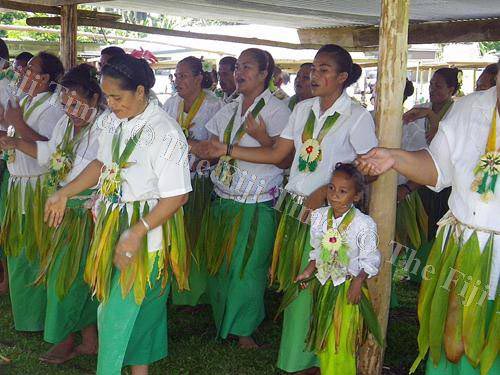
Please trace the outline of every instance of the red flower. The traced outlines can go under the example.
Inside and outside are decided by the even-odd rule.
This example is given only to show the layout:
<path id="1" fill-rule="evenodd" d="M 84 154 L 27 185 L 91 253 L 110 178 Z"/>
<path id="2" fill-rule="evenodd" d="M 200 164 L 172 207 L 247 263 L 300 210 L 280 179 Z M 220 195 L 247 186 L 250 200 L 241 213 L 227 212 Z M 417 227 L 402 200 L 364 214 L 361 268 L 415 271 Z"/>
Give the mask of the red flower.
<path id="1" fill-rule="evenodd" d="M 306 148 L 306 152 L 309 154 L 313 151 L 313 147 L 311 146 L 310 146 Z"/>
<path id="2" fill-rule="evenodd" d="M 329 241 L 331 242 L 329 243 L 336 243 L 337 242 L 337 238 L 335 237 L 330 237 Z"/>

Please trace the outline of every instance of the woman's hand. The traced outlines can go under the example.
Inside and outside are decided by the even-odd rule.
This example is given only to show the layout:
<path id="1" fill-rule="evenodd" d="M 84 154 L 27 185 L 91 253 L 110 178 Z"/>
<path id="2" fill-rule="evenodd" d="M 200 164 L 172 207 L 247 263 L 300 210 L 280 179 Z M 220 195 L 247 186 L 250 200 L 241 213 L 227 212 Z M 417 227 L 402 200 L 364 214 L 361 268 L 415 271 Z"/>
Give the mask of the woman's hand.
<path id="1" fill-rule="evenodd" d="M 225 155 L 227 151 L 227 146 L 216 139 L 212 139 L 207 141 L 201 141 L 196 144 L 192 146 L 191 152 L 199 158 L 202 159 L 216 159 L 220 157 Z"/>
<path id="2" fill-rule="evenodd" d="M 427 108 L 414 108 L 404 113 L 403 118 L 403 123 L 406 124 L 413 122 L 419 119 L 431 116 L 432 110 L 433 109 Z"/>
<path id="3" fill-rule="evenodd" d="M 4 137 L 0 137 L 0 149 L 5 150 L 12 150 L 17 148 L 17 145 L 18 139 L 17 139 L 13 137 L 3 136 Z"/>
<path id="4" fill-rule="evenodd" d="M 373 176 L 377 176 L 382 174 L 394 167 L 395 161 L 391 153 L 391 150 L 386 148 L 376 147 L 378 148 L 374 148 L 367 153 L 362 155 L 359 155 L 355 162 L 358 169 L 365 175 Z"/>
<path id="5" fill-rule="evenodd" d="M 267 131 L 266 125 L 264 121 L 261 116 L 258 116 L 258 121 L 253 117 L 251 113 L 249 113 L 246 119 L 244 124 L 246 133 L 257 140 L 263 139 L 264 138 L 269 137 Z"/>
<path id="6" fill-rule="evenodd" d="M 145 230 L 141 230 L 137 225 L 143 225 L 139 223 L 130 228 L 122 233 L 118 242 L 115 249 L 114 260 L 114 265 L 122 271 L 128 266 L 132 263 L 137 254 L 140 249 L 143 238 L 147 233 Z"/>
<path id="7" fill-rule="evenodd" d="M 67 202 L 68 198 L 62 191 L 58 191 L 48 198 L 45 205 L 44 218 L 44 222 L 50 227 L 58 227 L 61 223 L 64 217 Z"/>
<path id="8" fill-rule="evenodd" d="M 348 292 L 347 298 L 349 303 L 353 304 L 357 304 L 361 301 L 362 285 L 365 279 L 356 277 L 351 282 Z"/>

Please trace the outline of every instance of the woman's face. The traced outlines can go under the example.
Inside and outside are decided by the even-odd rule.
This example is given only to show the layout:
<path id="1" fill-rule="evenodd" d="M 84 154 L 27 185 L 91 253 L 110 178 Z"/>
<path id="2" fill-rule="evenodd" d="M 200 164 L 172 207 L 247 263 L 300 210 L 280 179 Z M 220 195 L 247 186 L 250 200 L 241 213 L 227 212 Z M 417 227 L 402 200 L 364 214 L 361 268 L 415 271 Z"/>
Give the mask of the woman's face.
<path id="1" fill-rule="evenodd" d="M 446 82 L 444 78 L 439 74 L 434 74 L 430 81 L 429 90 L 430 99 L 431 103 L 436 104 L 440 104 L 445 102 L 451 98 L 453 94 L 454 88 L 452 87 L 448 87 Z"/>
<path id="2" fill-rule="evenodd" d="M 237 61 L 234 74 L 237 91 L 243 94 L 243 95 L 251 93 L 259 89 L 265 90 L 265 79 L 267 75 L 267 71 L 260 71 L 258 63 L 253 57 L 251 53 L 242 53 Z"/>
<path id="3" fill-rule="evenodd" d="M 30 95 L 40 92 L 45 91 L 50 83 L 50 75 L 43 72 L 41 61 L 39 57 L 35 56 L 27 63 L 25 74 L 23 78 L 23 82 L 21 88 L 24 92 Z"/>
<path id="4" fill-rule="evenodd" d="M 98 95 L 94 94 L 92 98 L 88 98 L 75 90 L 69 90 L 71 91 L 62 90 L 60 100 L 65 111 L 71 119 L 76 128 L 83 127 L 87 125 L 95 114 L 97 110 Z"/>
<path id="5" fill-rule="evenodd" d="M 120 80 L 104 75 L 101 79 L 101 87 L 107 101 L 107 105 L 116 116 L 120 119 L 132 118 L 139 114 L 144 110 L 144 106 L 146 102 L 145 91 L 143 86 L 138 86 L 135 91 L 127 90 L 122 89 Z"/>
<path id="6" fill-rule="evenodd" d="M 329 53 L 322 53 L 316 55 L 314 59 L 310 77 L 311 79 L 311 89 L 313 96 L 328 96 L 343 90 L 343 85 L 349 75 L 345 72 L 337 73 L 337 66 Z"/>
<path id="7" fill-rule="evenodd" d="M 298 72 L 294 82 L 295 93 L 302 99 L 307 99 L 312 97 L 310 76 L 311 74 L 311 67 L 307 66 L 301 68 Z"/>
<path id="8" fill-rule="evenodd" d="M 183 98 L 191 96 L 198 93 L 201 89 L 202 75 L 194 75 L 186 63 L 179 63 L 176 68 L 175 75 L 175 86 L 179 95 Z"/>

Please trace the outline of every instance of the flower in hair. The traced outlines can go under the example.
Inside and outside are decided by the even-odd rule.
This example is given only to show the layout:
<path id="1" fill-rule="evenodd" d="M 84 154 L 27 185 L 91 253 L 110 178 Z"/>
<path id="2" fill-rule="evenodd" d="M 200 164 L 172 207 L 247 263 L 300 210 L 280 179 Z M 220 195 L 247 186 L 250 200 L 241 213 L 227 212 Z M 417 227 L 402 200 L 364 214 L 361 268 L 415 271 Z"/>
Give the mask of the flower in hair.
<path id="1" fill-rule="evenodd" d="M 213 70 L 213 65 L 208 61 L 203 60 L 203 56 L 200 60 L 201 60 L 202 66 L 202 71 L 206 73 L 211 73 Z"/>
<path id="2" fill-rule="evenodd" d="M 147 61 L 150 64 L 157 63 L 158 61 L 157 57 L 150 51 L 148 50 L 144 50 L 141 46 L 140 50 L 134 50 L 129 54 L 132 56 L 139 59 L 143 59 Z"/>

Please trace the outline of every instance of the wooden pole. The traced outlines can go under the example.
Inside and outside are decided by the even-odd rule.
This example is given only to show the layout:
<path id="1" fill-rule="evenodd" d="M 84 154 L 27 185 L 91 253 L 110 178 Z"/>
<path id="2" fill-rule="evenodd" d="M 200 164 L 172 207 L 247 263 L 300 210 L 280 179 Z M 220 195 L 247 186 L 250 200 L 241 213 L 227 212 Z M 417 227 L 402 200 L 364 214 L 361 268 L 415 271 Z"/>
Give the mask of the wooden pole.
<path id="1" fill-rule="evenodd" d="M 403 96 L 405 81 L 407 60 L 409 12 L 409 0 L 381 0 L 381 7 L 379 53 L 379 57 L 377 81 L 377 110 L 376 114 L 377 134 L 380 146 L 394 148 L 401 147 L 402 129 Z M 392 253 L 392 243 L 395 232 L 396 206 L 396 191 L 397 177 L 393 170 L 379 177 L 373 186 L 370 204 L 370 214 L 378 225 L 379 246 L 382 256 L 381 270 L 378 276 L 368 282 L 372 302 L 377 313 L 384 337 L 386 336 L 389 308 L 392 272 L 390 260 Z M 384 355 L 384 350 L 377 345 L 371 337 L 362 348 L 359 363 L 359 373 L 367 375 L 381 374 Z"/>
<path id="2" fill-rule="evenodd" d="M 61 6 L 61 26 L 60 49 L 60 54 L 61 60 L 65 69 L 68 70 L 76 65 L 77 57 L 77 44 L 76 40 L 77 36 L 77 4 L 72 5 L 65 5 Z"/>

